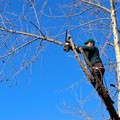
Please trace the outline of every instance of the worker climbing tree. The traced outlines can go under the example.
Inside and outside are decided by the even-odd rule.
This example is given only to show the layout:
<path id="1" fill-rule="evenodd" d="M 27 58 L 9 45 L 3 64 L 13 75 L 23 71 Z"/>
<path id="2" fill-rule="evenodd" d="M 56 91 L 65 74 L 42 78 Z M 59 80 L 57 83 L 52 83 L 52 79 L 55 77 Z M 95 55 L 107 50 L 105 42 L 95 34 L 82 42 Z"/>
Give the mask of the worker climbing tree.
<path id="1" fill-rule="evenodd" d="M 102 61 L 100 57 L 98 49 L 95 45 L 95 41 L 91 39 L 90 39 L 84 43 L 86 46 L 75 46 L 78 53 L 81 53 L 79 48 L 81 47 L 85 53 L 85 54 L 87 58 L 90 62 L 92 66 L 92 69 L 91 73 L 94 77 L 96 73 L 96 78 L 97 76 L 103 85 L 103 79 L 104 71 L 105 71 L 104 67 L 102 63 Z M 65 51 L 69 51 L 71 49 L 72 51 L 72 46 L 71 48 L 70 44 L 71 43 L 67 44 L 65 42 L 65 46 L 63 47 L 65 47 Z M 66 47 L 68 47 L 68 50 L 66 50 Z M 68 39 L 67 43 L 70 41 Z"/>
<path id="2" fill-rule="evenodd" d="M 108 91 L 104 86 L 103 81 L 104 72 L 105 72 L 104 66 L 100 57 L 98 48 L 95 45 L 95 41 L 92 39 L 90 39 L 85 42 L 84 41 L 85 46 L 77 46 L 74 44 L 70 35 L 68 35 L 68 37 L 65 42 L 64 47 L 64 49 L 66 52 L 70 52 L 68 51 L 73 50 L 77 59 L 81 66 L 84 72 L 90 81 L 93 86 L 96 90 L 98 94 L 101 98 L 105 104 L 107 108 L 107 109 L 109 112 L 112 120 L 118 120 L 120 119 L 117 114 L 115 109 L 114 108 L 113 103 L 114 105 L 114 101 L 110 98 Z M 81 61 L 80 58 L 79 58 L 77 53 L 78 53 L 82 54 L 85 60 L 87 67 L 90 71 L 91 74 L 87 73 L 87 72 L 84 68 L 84 66 Z"/>

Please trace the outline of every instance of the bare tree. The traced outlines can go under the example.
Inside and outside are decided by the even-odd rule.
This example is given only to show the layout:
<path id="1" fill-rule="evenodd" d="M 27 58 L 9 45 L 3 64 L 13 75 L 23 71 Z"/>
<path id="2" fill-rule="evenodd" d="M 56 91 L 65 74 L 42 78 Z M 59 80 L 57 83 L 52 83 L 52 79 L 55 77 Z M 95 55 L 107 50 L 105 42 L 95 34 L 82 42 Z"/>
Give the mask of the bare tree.
<path id="1" fill-rule="evenodd" d="M 20 10 L 16 10 L 18 4 L 7 1 L 2 0 L 0 3 L 1 6 L 0 11 L 1 11 L 0 16 L 0 55 L 1 65 L 0 80 L 10 81 L 11 79 L 15 79 L 20 76 L 21 72 L 26 69 L 32 69 L 32 65 L 35 61 L 41 59 L 41 55 L 44 51 L 44 50 L 51 42 L 57 45 L 63 45 L 63 41 L 66 28 L 74 37 L 75 35 L 74 42 L 77 44 L 84 41 L 84 39 L 92 37 L 96 42 L 101 52 L 101 56 L 103 60 L 105 65 L 106 71 L 110 78 L 107 82 L 107 85 L 110 92 L 114 90 L 113 95 L 115 94 L 116 89 L 108 86 L 112 83 L 117 88 L 118 94 L 118 114 L 120 117 L 120 101 L 119 103 L 120 96 L 119 92 L 120 86 L 119 87 L 120 76 L 120 72 L 119 74 L 120 69 L 119 64 L 120 60 L 119 53 L 120 55 L 119 38 L 119 34 L 120 32 L 118 24 L 120 20 L 118 15 L 120 11 L 119 6 L 120 0 L 113 1 L 115 0 L 82 0 L 80 1 L 76 0 L 72 2 L 66 2 L 63 4 L 59 3 L 59 6 L 54 7 L 54 9 L 49 6 L 49 2 L 47 0 L 42 3 L 37 1 L 32 0 L 24 1 L 18 1 L 20 5 Z M 84 112 L 78 112 L 72 108 L 71 110 L 75 111 L 75 113 L 79 113 L 89 120 L 93 119 Z M 115 96 L 113 101 L 117 101 L 115 95 Z"/>
<path id="2" fill-rule="evenodd" d="M 1 1 L 1 5 L 0 24 L 0 35 L 1 41 L 0 43 L 1 55 L 0 57 L 2 65 L 0 74 L 1 78 L 0 77 L 1 81 L 9 81 L 13 79 L 17 79 L 15 78 L 20 75 L 17 75 L 23 71 L 23 70 L 27 69 L 31 69 L 33 64 L 35 60 L 40 58 L 40 56 L 39 56 L 44 50 L 47 45 L 51 42 L 56 43 L 54 44 L 62 45 L 62 42 L 55 40 L 53 36 L 50 36 L 49 30 L 48 30 L 43 26 L 42 26 L 40 22 L 42 18 L 41 17 L 42 12 L 43 14 L 43 10 L 47 3 L 45 2 L 44 2 L 42 7 L 41 8 L 37 10 L 36 7 L 37 5 L 33 2 L 35 1 L 18 1 L 21 5 L 20 7 L 22 8 L 17 11 L 16 6 L 19 7 L 17 3 L 10 2 L 9 0 L 7 1 Z M 18 65 L 16 67 L 16 63 L 20 65 Z M 44 31 L 45 33 L 41 32 Z M 42 41 L 45 40 L 45 42 Z M 40 10 L 39 12 L 37 11 Z M 7 68 L 7 72 L 6 70 Z"/>

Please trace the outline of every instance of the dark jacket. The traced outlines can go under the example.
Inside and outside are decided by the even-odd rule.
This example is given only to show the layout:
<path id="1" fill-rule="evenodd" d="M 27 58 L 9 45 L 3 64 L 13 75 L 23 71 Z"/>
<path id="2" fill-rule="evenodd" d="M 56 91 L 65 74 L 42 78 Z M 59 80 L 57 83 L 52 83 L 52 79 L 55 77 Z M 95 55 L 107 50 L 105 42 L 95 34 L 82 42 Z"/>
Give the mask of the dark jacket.
<path id="1" fill-rule="evenodd" d="M 77 48 L 77 52 L 81 53 L 80 52 L 79 47 L 81 47 L 85 53 L 86 56 L 92 65 L 92 66 L 97 63 L 101 62 L 102 64 L 102 61 L 101 61 L 98 48 L 94 46 L 89 47 L 87 46 L 78 46 Z"/>

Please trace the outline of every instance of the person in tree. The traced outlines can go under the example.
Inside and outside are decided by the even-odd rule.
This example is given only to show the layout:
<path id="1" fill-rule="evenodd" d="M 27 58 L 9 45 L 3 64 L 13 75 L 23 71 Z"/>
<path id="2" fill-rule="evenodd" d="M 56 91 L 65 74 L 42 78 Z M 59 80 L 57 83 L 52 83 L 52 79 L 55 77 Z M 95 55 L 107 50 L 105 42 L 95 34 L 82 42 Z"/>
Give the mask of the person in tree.
<path id="1" fill-rule="evenodd" d="M 82 46 L 76 46 L 75 44 L 75 47 L 78 53 L 81 53 L 79 48 L 81 47 L 90 63 L 91 63 L 92 67 L 91 75 L 92 74 L 95 78 L 97 76 L 103 85 L 103 76 L 105 71 L 102 61 L 100 57 L 98 48 L 95 46 L 95 41 L 92 39 L 90 39 L 85 42 L 83 43 L 86 45 Z M 69 50 L 72 50 L 72 48 L 70 44 L 69 39 L 64 45 L 64 49 L 67 53 Z"/>

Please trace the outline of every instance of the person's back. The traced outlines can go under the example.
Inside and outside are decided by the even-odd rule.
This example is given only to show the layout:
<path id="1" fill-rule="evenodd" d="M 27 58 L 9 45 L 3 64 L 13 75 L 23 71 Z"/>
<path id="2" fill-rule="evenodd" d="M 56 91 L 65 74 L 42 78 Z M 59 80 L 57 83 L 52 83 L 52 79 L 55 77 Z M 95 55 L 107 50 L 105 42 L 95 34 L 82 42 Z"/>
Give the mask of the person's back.
<path id="1" fill-rule="evenodd" d="M 79 47 L 81 47 L 85 53 L 86 56 L 92 65 L 93 65 L 99 62 L 102 62 L 99 54 L 98 48 L 95 46 L 79 46 L 78 45 L 77 50 L 80 54 Z"/>

